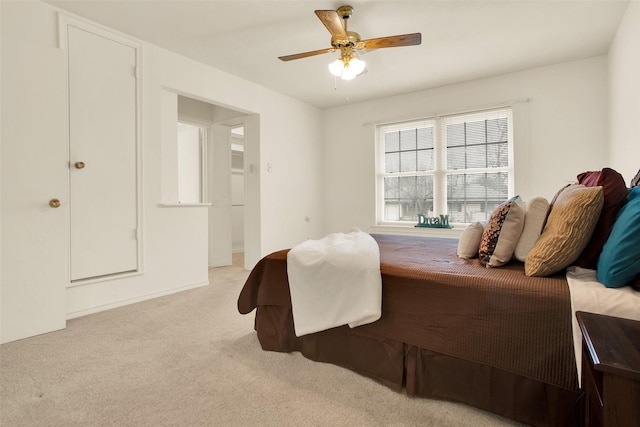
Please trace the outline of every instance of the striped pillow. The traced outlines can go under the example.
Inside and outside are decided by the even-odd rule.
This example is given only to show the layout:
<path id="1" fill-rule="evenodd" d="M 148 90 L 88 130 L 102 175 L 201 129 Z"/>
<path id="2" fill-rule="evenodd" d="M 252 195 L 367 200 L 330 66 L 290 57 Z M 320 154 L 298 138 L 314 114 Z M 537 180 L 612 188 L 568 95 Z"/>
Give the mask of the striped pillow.
<path id="1" fill-rule="evenodd" d="M 530 276 L 547 276 L 559 272 L 573 263 L 578 257 L 586 246 L 592 235 L 602 209 L 604 198 L 602 187 L 586 187 L 580 184 L 573 184 L 560 193 L 552 207 L 542 234 L 528 254 L 525 261 L 525 275 Z"/>

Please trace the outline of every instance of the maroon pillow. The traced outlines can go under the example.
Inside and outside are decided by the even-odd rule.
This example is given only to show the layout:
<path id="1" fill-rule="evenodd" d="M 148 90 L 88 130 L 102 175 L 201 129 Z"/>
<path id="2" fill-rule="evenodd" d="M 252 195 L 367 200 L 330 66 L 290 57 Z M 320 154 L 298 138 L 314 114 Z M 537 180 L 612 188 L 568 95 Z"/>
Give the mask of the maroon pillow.
<path id="1" fill-rule="evenodd" d="M 574 264 L 584 268 L 596 269 L 598 258 L 608 237 L 619 210 L 625 204 L 628 192 L 624 179 L 619 173 L 612 169 L 608 168 L 604 168 L 600 171 L 591 171 L 582 173 L 577 176 L 579 183 L 589 187 L 602 186 L 604 194 L 604 204 L 598 221 L 595 229 L 589 242 Z"/>

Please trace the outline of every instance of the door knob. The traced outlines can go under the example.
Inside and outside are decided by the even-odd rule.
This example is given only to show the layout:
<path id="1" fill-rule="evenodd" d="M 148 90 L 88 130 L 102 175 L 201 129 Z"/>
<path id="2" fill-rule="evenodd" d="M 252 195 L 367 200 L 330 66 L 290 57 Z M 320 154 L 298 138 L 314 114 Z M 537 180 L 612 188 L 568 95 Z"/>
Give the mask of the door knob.
<path id="1" fill-rule="evenodd" d="M 83 169 L 85 167 L 85 163 L 80 161 L 79 161 L 74 164 L 77 169 Z"/>
<path id="2" fill-rule="evenodd" d="M 52 208 L 57 208 L 61 206 L 61 203 L 59 199 L 54 198 L 49 201 L 49 206 Z"/>

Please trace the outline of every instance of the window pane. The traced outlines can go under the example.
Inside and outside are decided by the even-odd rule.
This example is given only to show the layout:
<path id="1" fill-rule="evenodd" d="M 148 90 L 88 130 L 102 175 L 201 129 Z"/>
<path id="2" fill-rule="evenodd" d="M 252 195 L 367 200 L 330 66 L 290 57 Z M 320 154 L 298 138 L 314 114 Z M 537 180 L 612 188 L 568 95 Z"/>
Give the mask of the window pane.
<path id="1" fill-rule="evenodd" d="M 421 128 L 417 129 L 417 149 L 434 148 L 434 137 L 433 126 L 428 128 Z"/>
<path id="2" fill-rule="evenodd" d="M 416 199 L 416 214 L 419 213 L 429 216 L 434 216 L 433 207 L 433 176 L 417 176 L 417 191 L 418 196 Z M 417 223 L 417 215 L 413 218 Z"/>
<path id="3" fill-rule="evenodd" d="M 490 212 L 501 203 L 505 201 L 508 197 L 508 173 L 504 172 L 500 172 L 496 173 L 487 173 L 486 176 L 487 196 L 487 200 L 493 204 L 493 208 L 488 212 Z"/>
<path id="4" fill-rule="evenodd" d="M 404 130 L 400 132 L 400 150 L 416 150 L 416 129 L 410 129 L 408 130 Z"/>
<path id="5" fill-rule="evenodd" d="M 400 200 L 402 208 L 401 217 L 400 219 L 404 221 L 411 221 L 415 218 L 417 218 L 415 205 L 416 201 L 419 197 L 418 193 L 416 176 L 410 177 L 401 177 L 399 181 L 400 189 Z"/>
<path id="6" fill-rule="evenodd" d="M 463 146 L 461 147 L 447 148 L 447 168 L 450 170 L 465 169 L 465 147 Z"/>
<path id="7" fill-rule="evenodd" d="M 400 220 L 405 221 L 409 221 L 417 223 L 417 214 L 422 212 L 418 212 L 417 201 L 402 202 L 402 214 Z"/>
<path id="8" fill-rule="evenodd" d="M 429 149 L 427 150 L 421 150 L 417 151 L 417 171 L 432 171 L 434 168 L 434 149 Z"/>
<path id="9" fill-rule="evenodd" d="M 398 177 L 384 177 L 384 190 L 385 200 L 390 199 L 399 199 L 398 186 Z"/>
<path id="10" fill-rule="evenodd" d="M 447 212 L 450 222 L 466 222 L 464 215 L 465 193 L 465 175 L 449 175 L 447 178 Z"/>
<path id="11" fill-rule="evenodd" d="M 385 189 L 384 221 L 404 221 L 417 222 L 417 214 L 421 213 L 429 216 L 433 215 L 433 176 L 406 176 L 404 177 L 388 177 L 384 179 Z"/>
<path id="12" fill-rule="evenodd" d="M 384 180 L 384 220 L 389 221 L 396 221 L 400 220 L 400 208 L 398 188 L 398 177 L 385 177 Z"/>
<path id="13" fill-rule="evenodd" d="M 487 130 L 487 143 L 498 142 L 504 142 L 508 141 L 508 121 L 506 117 L 502 118 L 487 120 L 486 124 Z"/>
<path id="14" fill-rule="evenodd" d="M 446 126 L 447 134 L 447 170 L 455 170 L 478 168 L 509 167 L 508 140 L 508 118 L 501 118 L 450 124 Z"/>
<path id="15" fill-rule="evenodd" d="M 399 189 L 400 199 L 405 202 L 412 200 L 417 197 L 416 182 L 416 176 L 411 176 L 409 177 L 399 177 Z"/>
<path id="16" fill-rule="evenodd" d="M 508 167 L 508 142 L 493 144 L 487 146 L 487 167 Z"/>
<path id="17" fill-rule="evenodd" d="M 508 198 L 508 174 L 504 172 L 492 173 L 447 175 L 447 208 L 450 222 L 461 222 L 465 223 L 479 221 L 485 221 L 494 209 Z"/>
<path id="18" fill-rule="evenodd" d="M 400 217 L 401 207 L 398 201 L 385 201 L 384 210 L 384 221 L 399 221 Z"/>
<path id="19" fill-rule="evenodd" d="M 465 123 L 458 123 L 456 124 L 451 124 L 446 126 L 447 141 L 446 142 L 447 147 L 451 147 L 456 146 L 465 145 Z"/>
<path id="20" fill-rule="evenodd" d="M 467 168 L 485 168 L 487 165 L 487 157 L 486 159 L 487 151 L 487 145 L 476 145 L 474 146 L 468 146 L 466 151 L 467 159 Z"/>
<path id="21" fill-rule="evenodd" d="M 417 165 L 416 151 L 404 151 L 399 154 L 401 155 L 400 160 L 400 168 L 401 172 L 412 172 L 416 171 Z"/>
<path id="22" fill-rule="evenodd" d="M 385 148 L 385 152 L 389 152 L 398 151 L 399 149 L 399 132 L 395 131 L 397 132 L 385 132 L 384 135 Z"/>
<path id="23" fill-rule="evenodd" d="M 394 173 L 399 172 L 400 168 L 400 152 L 395 152 L 393 153 L 385 153 L 385 173 Z"/>
<path id="24" fill-rule="evenodd" d="M 485 121 L 477 121 L 473 122 L 466 122 L 466 141 L 467 145 L 474 144 L 482 144 L 486 143 Z"/>

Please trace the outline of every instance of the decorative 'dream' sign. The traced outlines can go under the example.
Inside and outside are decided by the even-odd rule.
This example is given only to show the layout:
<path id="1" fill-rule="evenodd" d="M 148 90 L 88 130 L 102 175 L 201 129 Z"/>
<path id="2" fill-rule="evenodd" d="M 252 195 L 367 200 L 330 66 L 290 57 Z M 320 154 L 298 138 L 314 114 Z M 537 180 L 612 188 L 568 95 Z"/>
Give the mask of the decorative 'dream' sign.
<path id="1" fill-rule="evenodd" d="M 438 228 L 452 228 L 454 227 L 449 225 L 449 220 L 448 215 L 441 215 L 433 217 L 427 217 L 422 214 L 418 214 L 418 224 L 415 225 L 415 227 Z"/>

